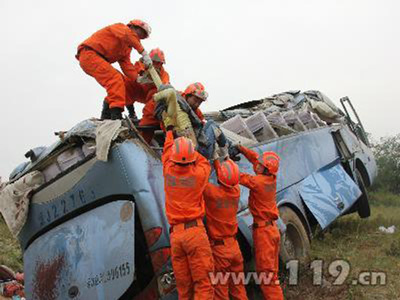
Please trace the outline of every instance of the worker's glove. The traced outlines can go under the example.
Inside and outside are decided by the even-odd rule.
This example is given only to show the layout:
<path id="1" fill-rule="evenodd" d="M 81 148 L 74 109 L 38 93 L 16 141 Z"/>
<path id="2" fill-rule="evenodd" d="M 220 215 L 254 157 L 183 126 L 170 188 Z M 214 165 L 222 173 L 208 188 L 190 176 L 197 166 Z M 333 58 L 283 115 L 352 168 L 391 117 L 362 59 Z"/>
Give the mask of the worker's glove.
<path id="1" fill-rule="evenodd" d="M 237 144 L 232 144 L 229 148 L 229 155 L 232 159 L 233 160 L 238 161 L 236 160 L 240 160 L 241 159 L 237 156 L 241 153 L 240 150 L 240 143 L 235 143 Z"/>
<path id="2" fill-rule="evenodd" d="M 118 120 L 122 119 L 122 110 L 124 110 L 118 107 L 114 107 L 110 109 L 111 119 L 112 120 Z"/>
<path id="3" fill-rule="evenodd" d="M 215 126 L 214 128 L 213 126 L 213 130 L 216 142 L 217 142 L 220 147 L 225 147 L 227 142 L 225 136 L 222 131 L 219 127 Z"/>
<path id="4" fill-rule="evenodd" d="M 147 69 L 152 65 L 152 61 L 148 53 L 146 52 L 148 51 L 143 51 L 142 54 L 142 61 L 146 68 Z"/>
<path id="5" fill-rule="evenodd" d="M 161 91 L 167 89 L 172 88 L 174 87 L 170 84 L 161 84 L 158 89 L 158 91 Z"/>
<path id="6" fill-rule="evenodd" d="M 219 148 L 219 156 L 221 161 L 223 161 L 229 158 L 229 152 L 228 145 L 226 142 L 225 146 L 221 147 L 217 147 Z"/>
<path id="7" fill-rule="evenodd" d="M 220 158 L 219 153 L 219 147 L 217 143 L 215 143 L 214 146 L 214 150 L 212 154 L 212 160 L 216 160 Z"/>
<path id="8" fill-rule="evenodd" d="M 109 105 L 106 101 L 103 101 L 103 105 L 100 118 L 101 120 L 110 119 L 111 119 L 111 117 Z"/>
<path id="9" fill-rule="evenodd" d="M 165 113 L 167 110 L 167 105 L 165 101 L 163 100 L 156 102 L 156 107 L 154 111 L 154 115 L 157 120 L 162 121 L 162 116 L 164 111 Z"/>
<path id="10" fill-rule="evenodd" d="M 135 109 L 133 104 L 131 105 L 126 106 L 127 109 L 129 114 L 129 117 L 135 125 L 139 123 L 139 120 L 136 114 Z"/>

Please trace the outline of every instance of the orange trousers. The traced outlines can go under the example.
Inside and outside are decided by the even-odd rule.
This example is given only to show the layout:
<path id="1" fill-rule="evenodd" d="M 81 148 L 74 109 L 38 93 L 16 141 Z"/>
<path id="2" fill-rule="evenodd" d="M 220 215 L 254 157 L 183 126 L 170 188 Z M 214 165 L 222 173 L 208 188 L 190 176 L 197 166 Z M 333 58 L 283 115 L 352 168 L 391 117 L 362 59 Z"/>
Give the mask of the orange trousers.
<path id="1" fill-rule="evenodd" d="M 212 254 L 208 238 L 204 226 L 192 227 L 185 230 L 180 224 L 173 227 L 173 231 L 170 236 L 171 240 L 171 259 L 177 287 L 178 295 L 180 300 L 204 300 L 213 299 L 214 294 L 214 290 L 211 282 L 210 275 L 214 270 Z"/>
<path id="2" fill-rule="evenodd" d="M 84 49 L 79 52 L 79 60 L 81 68 L 89 75 L 95 78 L 98 83 L 106 89 L 107 95 L 105 99 L 108 104 L 110 108 L 117 107 L 124 109 L 125 105 L 125 97 L 126 95 L 124 79 L 122 74 L 117 70 L 109 63 L 101 57 L 93 50 Z"/>
<path id="3" fill-rule="evenodd" d="M 265 273 L 267 278 L 272 275 L 272 279 L 270 284 L 261 284 L 261 288 L 264 298 L 268 300 L 283 300 L 283 293 L 279 283 L 278 273 L 279 271 L 279 259 L 280 237 L 279 230 L 275 223 L 274 225 L 265 226 L 257 228 L 253 228 L 253 238 L 255 255 L 256 269 L 257 273 Z"/>
<path id="4" fill-rule="evenodd" d="M 151 98 L 145 105 L 142 112 L 143 113 L 142 118 L 139 123 L 139 126 L 156 126 L 160 124 L 160 121 L 156 119 L 154 115 L 154 111 L 156 106 L 155 101 Z M 154 131 L 152 130 L 143 130 L 141 133 L 143 137 L 146 141 L 148 143 L 150 143 L 154 135 Z"/>
<path id="5" fill-rule="evenodd" d="M 224 245 L 215 245 L 211 241 L 211 248 L 213 253 L 215 272 L 229 273 L 233 273 L 238 274 L 236 278 L 240 278 L 240 273 L 244 274 L 243 258 L 240 249 L 238 242 L 235 238 L 231 237 L 232 238 L 224 238 Z M 225 283 L 220 283 L 215 285 L 214 299 L 218 300 L 223 299 L 248 300 L 247 296 L 243 281 L 239 283 L 234 281 L 230 276 L 229 281 Z"/>

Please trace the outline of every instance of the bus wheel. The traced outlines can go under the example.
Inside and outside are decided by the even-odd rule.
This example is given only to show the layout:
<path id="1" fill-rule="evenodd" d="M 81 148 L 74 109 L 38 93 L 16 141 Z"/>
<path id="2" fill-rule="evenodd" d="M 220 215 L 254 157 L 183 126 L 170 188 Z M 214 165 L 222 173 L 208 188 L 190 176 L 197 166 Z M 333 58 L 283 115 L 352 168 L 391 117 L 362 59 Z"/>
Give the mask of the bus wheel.
<path id="1" fill-rule="evenodd" d="M 357 168 L 355 171 L 356 181 L 362 193 L 360 197 L 357 201 L 357 211 L 360 217 L 362 218 L 366 218 L 370 216 L 370 210 L 368 193 L 366 188 L 361 174 Z"/>
<path id="2" fill-rule="evenodd" d="M 284 206 L 279 208 L 280 217 L 286 226 L 286 232 L 282 235 L 281 240 L 281 246 L 280 255 L 283 263 L 285 264 L 289 261 L 295 259 L 300 261 L 300 263 L 306 263 L 309 261 L 310 251 L 310 242 L 309 237 L 305 228 L 302 222 L 293 209 L 289 207 Z"/>

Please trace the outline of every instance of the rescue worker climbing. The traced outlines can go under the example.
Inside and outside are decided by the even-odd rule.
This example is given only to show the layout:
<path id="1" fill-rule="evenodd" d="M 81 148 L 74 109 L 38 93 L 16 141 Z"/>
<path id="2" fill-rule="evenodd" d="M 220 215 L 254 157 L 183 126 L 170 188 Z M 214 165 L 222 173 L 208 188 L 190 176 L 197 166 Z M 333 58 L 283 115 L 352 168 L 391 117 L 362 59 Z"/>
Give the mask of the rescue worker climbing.
<path id="1" fill-rule="evenodd" d="M 215 185 L 209 182 L 206 187 L 204 192 L 204 196 L 206 208 L 206 224 L 214 260 L 215 273 L 221 272 L 224 273 L 233 273 L 237 274 L 244 272 L 243 267 L 243 258 L 236 237 L 238 227 L 237 220 L 237 213 L 240 196 L 239 177 L 239 168 L 232 160 L 228 159 L 221 163 L 214 155 L 214 165 L 216 172 L 219 185 Z M 240 300 L 247 299 L 246 291 L 243 283 L 239 284 L 235 284 L 230 276 L 228 282 L 215 285 L 214 299 L 235 299 Z"/>
<path id="2" fill-rule="evenodd" d="M 268 285 L 267 280 L 261 284 L 261 289 L 265 299 L 272 300 L 283 299 L 283 294 L 279 282 L 278 274 L 279 268 L 279 258 L 280 236 L 279 230 L 276 224 L 279 215 L 276 203 L 276 178 L 279 167 L 279 156 L 273 152 L 265 152 L 261 155 L 239 144 L 236 149 L 243 154 L 253 165 L 255 175 L 240 173 L 240 184 L 250 189 L 248 205 L 253 218 L 253 237 L 256 267 L 256 271 L 263 276 L 260 278 L 272 279 Z"/>
<path id="3" fill-rule="evenodd" d="M 129 112 L 129 116 L 133 121 L 135 123 L 139 123 L 139 126 L 159 126 L 159 121 L 154 117 L 155 104 L 153 96 L 157 91 L 156 87 L 150 76 L 145 71 L 145 67 L 141 62 L 137 62 L 140 75 L 134 81 L 125 76 L 126 92 L 126 106 Z M 158 48 L 151 50 L 149 55 L 152 61 L 153 65 L 160 77 L 163 84 L 169 84 L 169 75 L 164 68 L 165 60 L 164 52 Z M 134 107 L 135 102 L 145 103 L 142 113 L 143 113 L 140 123 L 137 118 Z M 146 130 L 141 132 L 145 140 L 150 143 L 154 134 L 154 130 Z"/>
<path id="4" fill-rule="evenodd" d="M 144 49 L 140 40 L 148 37 L 151 32 L 150 26 L 146 23 L 140 20 L 132 20 L 127 25 L 119 23 L 108 26 L 96 32 L 82 43 L 78 47 L 76 58 L 78 59 L 83 70 L 89 75 L 95 78 L 97 82 L 106 89 L 107 95 L 103 104 L 102 119 L 121 119 L 125 104 L 125 97 L 126 95 L 123 75 L 119 71 L 112 67 L 112 63 L 118 62 L 124 74 L 132 80 L 136 80 L 139 70 L 137 64 L 133 65 L 130 60 L 131 49 L 134 48 L 142 55 L 142 60 L 146 67 L 150 66 L 152 62 L 148 54 Z"/>
<path id="5" fill-rule="evenodd" d="M 170 227 L 171 259 L 176 282 L 179 299 L 213 299 L 213 289 L 209 275 L 213 270 L 213 258 L 208 238 L 202 221 L 205 211 L 203 192 L 208 180 L 211 168 L 207 160 L 195 150 L 191 141 L 183 136 L 174 140 L 172 121 L 167 117 L 164 122 L 167 129 L 167 134 L 162 157 L 166 206 L 166 214 Z"/>

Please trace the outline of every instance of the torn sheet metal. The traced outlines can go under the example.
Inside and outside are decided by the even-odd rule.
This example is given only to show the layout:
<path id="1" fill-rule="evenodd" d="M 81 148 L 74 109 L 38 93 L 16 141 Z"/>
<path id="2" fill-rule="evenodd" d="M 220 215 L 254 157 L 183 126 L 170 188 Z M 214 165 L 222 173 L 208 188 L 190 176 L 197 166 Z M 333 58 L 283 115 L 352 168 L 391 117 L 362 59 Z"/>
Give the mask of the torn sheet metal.
<path id="1" fill-rule="evenodd" d="M 334 165 L 330 165 L 310 175 L 301 183 L 299 191 L 302 198 L 307 206 L 323 229 L 325 228 L 339 216 L 341 215 L 353 205 L 361 195 L 361 192 L 357 185 L 346 172 L 340 163 Z"/>
<path id="2" fill-rule="evenodd" d="M 29 246 L 24 254 L 24 268 L 26 276 L 25 281 L 27 299 L 118 299 L 134 281 L 134 236 L 135 230 L 134 203 L 122 200 L 109 203 L 96 208 L 62 224 L 43 235 Z"/>

